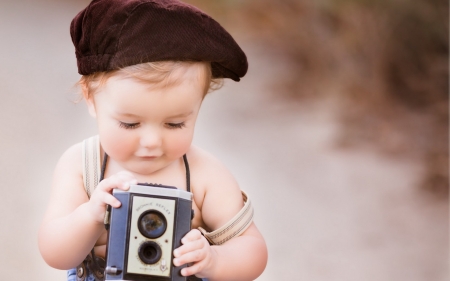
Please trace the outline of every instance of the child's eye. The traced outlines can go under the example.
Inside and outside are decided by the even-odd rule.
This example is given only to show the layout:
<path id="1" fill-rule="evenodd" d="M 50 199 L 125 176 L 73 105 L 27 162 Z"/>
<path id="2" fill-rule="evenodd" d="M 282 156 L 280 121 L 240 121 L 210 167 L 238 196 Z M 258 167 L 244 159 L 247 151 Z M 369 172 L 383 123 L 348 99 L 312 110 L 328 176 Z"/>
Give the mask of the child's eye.
<path id="1" fill-rule="evenodd" d="M 139 123 L 127 123 L 119 121 L 119 125 L 121 128 L 128 129 L 132 129 L 136 128 L 141 124 Z"/>
<path id="2" fill-rule="evenodd" d="M 170 129 L 179 129 L 185 127 L 185 123 L 183 122 L 179 122 L 181 123 L 166 123 L 166 126 Z"/>

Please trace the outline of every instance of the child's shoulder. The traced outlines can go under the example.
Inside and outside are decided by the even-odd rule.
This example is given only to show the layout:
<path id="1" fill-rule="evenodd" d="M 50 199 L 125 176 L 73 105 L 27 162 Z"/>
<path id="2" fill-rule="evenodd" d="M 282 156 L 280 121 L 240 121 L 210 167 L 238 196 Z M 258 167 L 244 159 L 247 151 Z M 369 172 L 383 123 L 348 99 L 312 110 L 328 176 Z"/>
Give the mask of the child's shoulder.
<path id="1" fill-rule="evenodd" d="M 191 173 L 191 184 L 195 202 L 202 211 L 203 219 L 210 229 L 216 229 L 221 226 L 234 216 L 243 206 L 242 194 L 237 182 L 231 173 L 216 157 L 202 149 L 193 146 L 187 154 Z"/>
<path id="2" fill-rule="evenodd" d="M 59 160 L 57 166 L 57 168 L 61 166 L 66 169 L 67 168 L 71 168 L 73 172 L 78 172 L 78 173 L 82 172 L 81 168 L 82 158 L 82 142 L 81 142 L 74 144 L 67 149 L 66 150 L 62 155 Z"/>
<path id="3" fill-rule="evenodd" d="M 198 183 L 208 184 L 220 182 L 225 182 L 230 185 L 236 185 L 237 188 L 237 183 L 231 173 L 228 169 L 220 160 L 210 153 L 196 146 L 191 146 L 190 150 L 188 151 L 187 156 L 189 163 L 191 167 L 191 174 L 193 175 L 193 179 Z"/>
<path id="4" fill-rule="evenodd" d="M 203 168 L 206 168 L 210 165 L 214 165 L 215 167 L 219 166 L 218 167 L 222 166 L 222 168 L 226 168 L 225 167 L 220 161 L 219 159 L 212 154 L 205 150 L 197 146 L 193 145 L 192 144 L 187 154 L 188 159 L 190 164 L 192 162 L 193 164 L 198 165 L 203 165 L 207 166 Z"/>
<path id="5" fill-rule="evenodd" d="M 72 186 L 77 186 L 77 190 L 81 186 L 83 186 L 83 181 L 82 158 L 82 143 L 76 143 L 68 148 L 61 156 L 55 168 L 53 178 L 54 182 L 57 187 Z"/>
<path id="6" fill-rule="evenodd" d="M 66 173 L 70 173 L 74 175 L 74 176 L 83 177 L 83 173 L 95 174 L 99 175 L 102 158 L 100 144 L 98 135 L 95 135 L 72 145 L 62 154 L 57 165 L 57 170 L 60 165 L 65 169 L 66 169 Z M 94 171 L 90 171 L 91 168 Z M 93 181 L 91 184 L 95 184 Z"/>

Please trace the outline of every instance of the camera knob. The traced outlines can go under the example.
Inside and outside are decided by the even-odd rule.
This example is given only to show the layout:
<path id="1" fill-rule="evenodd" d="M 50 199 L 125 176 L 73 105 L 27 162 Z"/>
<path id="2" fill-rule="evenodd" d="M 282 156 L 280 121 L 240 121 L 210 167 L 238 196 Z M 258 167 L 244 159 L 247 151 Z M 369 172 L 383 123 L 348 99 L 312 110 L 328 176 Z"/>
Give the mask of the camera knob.
<path id="1" fill-rule="evenodd" d="M 111 275 L 115 275 L 119 274 L 120 270 L 116 269 L 118 268 L 114 266 L 109 267 L 109 266 L 105 268 L 105 273 Z"/>
<path id="2" fill-rule="evenodd" d="M 163 271 L 167 270 L 167 264 L 164 258 L 163 260 L 162 258 L 160 266 L 161 271 Z"/>

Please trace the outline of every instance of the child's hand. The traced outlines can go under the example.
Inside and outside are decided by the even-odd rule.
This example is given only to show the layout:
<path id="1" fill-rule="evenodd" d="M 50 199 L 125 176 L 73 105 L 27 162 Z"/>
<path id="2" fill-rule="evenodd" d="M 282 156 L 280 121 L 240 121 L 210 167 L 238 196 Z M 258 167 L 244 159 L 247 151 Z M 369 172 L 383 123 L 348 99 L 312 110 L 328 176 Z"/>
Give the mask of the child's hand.
<path id="1" fill-rule="evenodd" d="M 99 223 L 103 223 L 106 207 L 107 203 L 108 204 L 115 208 L 119 208 L 121 204 L 112 194 L 112 190 L 115 188 L 127 191 L 129 188 L 130 184 L 135 184 L 138 182 L 130 172 L 122 171 L 105 179 L 101 181 L 95 189 L 91 196 L 90 200 L 88 203 L 90 206 L 89 210 L 91 214 L 95 221 Z"/>
<path id="2" fill-rule="evenodd" d="M 209 276 L 214 264 L 215 260 L 215 252 L 210 246 L 206 238 L 201 235 L 200 231 L 196 229 L 193 229 L 183 237 L 181 241 L 183 245 L 178 248 L 174 250 L 174 258 L 173 262 L 175 266 L 180 266 L 184 264 L 192 263 L 192 265 L 181 270 L 181 275 L 186 276 L 195 275 L 200 278 Z"/>

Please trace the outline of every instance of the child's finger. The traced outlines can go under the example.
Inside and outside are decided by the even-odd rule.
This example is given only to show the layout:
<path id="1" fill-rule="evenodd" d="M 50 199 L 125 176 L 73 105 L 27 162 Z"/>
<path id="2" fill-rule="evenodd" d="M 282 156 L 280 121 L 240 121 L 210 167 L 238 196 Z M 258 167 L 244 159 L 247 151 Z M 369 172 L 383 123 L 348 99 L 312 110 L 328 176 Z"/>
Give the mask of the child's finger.
<path id="1" fill-rule="evenodd" d="M 199 262 L 187 267 L 186 267 L 181 270 L 181 275 L 185 276 L 189 276 L 194 275 L 200 272 L 204 269 L 204 262 Z"/>
<path id="2" fill-rule="evenodd" d="M 113 190 L 111 189 L 117 188 L 123 190 L 128 190 L 131 183 L 136 185 L 137 181 L 131 174 L 123 172 L 124 173 L 119 173 L 112 176 L 106 179 L 99 183 L 98 188 L 99 188 L 109 193 Z"/>
<path id="3" fill-rule="evenodd" d="M 117 185 L 116 187 L 123 190 L 128 190 L 131 183 L 132 184 L 136 184 L 137 182 L 137 181 L 133 175 L 129 172 L 125 171 L 122 171 L 114 175 Z"/>
<path id="4" fill-rule="evenodd" d="M 92 202 L 94 206 L 100 207 L 104 208 L 105 205 L 110 205 L 115 208 L 121 207 L 120 206 L 121 204 L 119 200 L 116 198 L 110 193 L 102 191 L 98 191 L 95 196 L 96 197 L 92 196 L 90 202 Z"/>
<path id="5" fill-rule="evenodd" d="M 133 174 L 127 171 L 122 171 L 116 174 L 115 175 L 115 176 L 124 181 L 136 181 L 136 180 Z"/>
<path id="6" fill-rule="evenodd" d="M 104 203 L 109 205 L 115 208 L 119 208 L 121 206 L 121 202 L 116 198 L 112 195 L 108 193 L 106 193 L 103 199 L 103 201 Z"/>
<path id="7" fill-rule="evenodd" d="M 196 250 L 201 249 L 205 247 L 204 242 L 199 239 L 197 240 L 188 242 L 178 248 L 174 250 L 174 257 L 178 258 L 185 254 Z"/>
<path id="8" fill-rule="evenodd" d="M 174 265 L 179 266 L 190 263 L 194 263 L 203 260 L 206 256 L 206 252 L 202 249 L 198 249 L 193 251 L 188 252 L 173 260 Z"/>
<path id="9" fill-rule="evenodd" d="M 193 241 L 201 239 L 203 237 L 199 230 L 197 229 L 193 229 L 187 233 L 182 239 L 181 241 L 183 244 L 190 243 L 188 242 Z"/>

